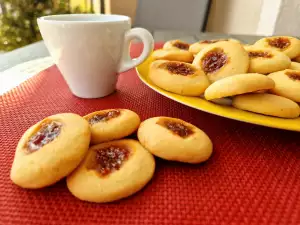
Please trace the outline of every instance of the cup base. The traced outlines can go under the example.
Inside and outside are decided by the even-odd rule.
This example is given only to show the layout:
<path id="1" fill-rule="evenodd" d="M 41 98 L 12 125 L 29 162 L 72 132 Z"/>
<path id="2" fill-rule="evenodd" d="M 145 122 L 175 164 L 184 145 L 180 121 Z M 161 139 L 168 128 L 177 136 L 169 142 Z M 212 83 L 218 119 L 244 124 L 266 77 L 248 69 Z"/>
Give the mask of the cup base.
<path id="1" fill-rule="evenodd" d="M 86 99 L 92 99 L 103 98 L 113 94 L 116 92 L 116 89 L 112 90 L 111 92 L 105 93 L 98 95 L 90 95 L 78 94 L 71 91 L 71 93 L 75 96 L 79 98 Z"/>

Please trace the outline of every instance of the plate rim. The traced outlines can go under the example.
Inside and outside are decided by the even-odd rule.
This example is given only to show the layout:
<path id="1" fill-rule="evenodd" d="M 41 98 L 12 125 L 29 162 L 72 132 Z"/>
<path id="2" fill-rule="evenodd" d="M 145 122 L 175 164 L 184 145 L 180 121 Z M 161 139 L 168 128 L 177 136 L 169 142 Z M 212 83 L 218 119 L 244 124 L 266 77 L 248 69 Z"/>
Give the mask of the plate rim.
<path id="1" fill-rule="evenodd" d="M 151 63 L 153 60 L 151 56 L 150 56 L 141 64 L 136 67 L 135 68 L 137 74 L 139 78 L 145 85 L 149 87 L 154 91 L 174 101 L 184 105 L 192 108 L 198 110 L 214 115 L 229 119 L 235 120 L 241 122 L 258 125 L 259 126 L 274 128 L 282 130 L 287 130 L 291 131 L 300 132 L 300 125 L 299 128 L 285 126 L 281 126 L 277 124 L 264 124 L 254 121 L 245 120 L 231 116 L 222 114 L 220 113 L 213 112 L 209 110 L 201 108 L 201 109 L 192 104 L 186 102 L 178 99 L 175 99 L 177 98 L 170 95 L 169 96 L 168 92 L 164 90 L 166 93 L 163 92 L 158 89 L 155 85 L 148 82 L 145 78 L 140 71 L 144 65 L 144 64 Z M 261 114 L 255 113 L 248 111 L 241 110 L 241 111 L 256 115 L 258 115 L 262 117 L 273 118 L 281 119 L 286 120 L 299 120 L 300 123 L 300 117 L 293 119 L 287 119 L 278 117 L 274 117 Z M 178 95 L 177 94 L 169 92 L 171 93 L 169 94 L 176 95 Z M 205 100 L 200 98 L 201 101 L 207 101 Z M 230 106 L 221 106 L 224 107 L 232 107 Z M 188 96 L 183 96 L 186 97 L 190 97 Z M 239 110 L 241 109 L 236 109 Z"/>

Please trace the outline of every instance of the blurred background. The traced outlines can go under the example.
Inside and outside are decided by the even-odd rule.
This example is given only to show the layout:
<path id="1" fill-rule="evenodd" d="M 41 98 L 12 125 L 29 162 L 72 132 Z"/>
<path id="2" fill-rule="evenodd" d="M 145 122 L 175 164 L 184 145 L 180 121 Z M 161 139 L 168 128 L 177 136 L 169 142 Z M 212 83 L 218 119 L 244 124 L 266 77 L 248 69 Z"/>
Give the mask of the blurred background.
<path id="1" fill-rule="evenodd" d="M 36 22 L 36 18 L 46 15 L 55 14 L 82 13 L 92 13 L 121 14 L 131 17 L 133 26 L 141 26 L 151 31 L 156 30 L 177 30 L 183 32 L 208 32 L 232 34 L 257 35 L 273 35 L 280 34 L 296 36 L 300 35 L 300 0 L 183 0 L 0 0 L 0 52 L 6 52 L 42 40 Z"/>

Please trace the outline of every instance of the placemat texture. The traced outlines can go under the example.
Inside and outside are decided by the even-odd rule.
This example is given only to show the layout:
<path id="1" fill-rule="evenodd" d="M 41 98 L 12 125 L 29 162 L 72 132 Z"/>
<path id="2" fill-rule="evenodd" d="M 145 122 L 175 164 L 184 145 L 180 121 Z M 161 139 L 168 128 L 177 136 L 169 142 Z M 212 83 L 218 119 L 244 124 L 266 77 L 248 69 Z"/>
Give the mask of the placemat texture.
<path id="1" fill-rule="evenodd" d="M 299 133 L 256 126 L 219 117 L 184 106 L 158 94 L 143 84 L 137 76 L 134 69 L 120 75 L 115 93 L 102 99 L 81 99 L 72 95 L 57 68 L 53 66 L 4 95 L 0 97 L 0 224 L 100 224 L 114 224 L 135 225 L 142 224 L 161 225 L 165 224 L 192 225 L 196 224 L 215 225 L 231 224 L 242 225 L 254 224 L 259 225 L 300 225 L 300 139 Z M 72 196 L 68 191 L 64 180 L 50 187 L 39 190 L 25 190 L 13 185 L 9 178 L 10 169 L 18 140 L 27 128 L 45 117 L 55 113 L 72 112 L 84 115 L 93 111 L 114 107 L 127 108 L 135 111 L 144 119 L 155 116 L 166 116 L 177 117 L 190 122 L 202 129 L 210 136 L 214 144 L 214 153 L 208 162 L 197 165 L 190 165 L 157 159 L 156 173 L 152 180 L 144 189 L 133 196 L 120 201 L 108 204 L 98 204 L 83 202 Z M 141 45 L 134 45 L 131 50 L 133 55 L 137 56 L 141 49 Z"/>

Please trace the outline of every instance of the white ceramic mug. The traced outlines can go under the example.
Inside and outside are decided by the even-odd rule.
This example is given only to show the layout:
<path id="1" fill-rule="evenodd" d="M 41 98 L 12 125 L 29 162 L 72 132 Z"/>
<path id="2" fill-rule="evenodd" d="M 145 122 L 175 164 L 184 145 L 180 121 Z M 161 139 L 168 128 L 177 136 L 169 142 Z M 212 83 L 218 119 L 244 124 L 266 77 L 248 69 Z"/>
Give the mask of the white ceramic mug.
<path id="1" fill-rule="evenodd" d="M 149 55 L 153 49 L 154 43 L 152 35 L 146 30 L 142 28 L 135 28 L 131 29 L 131 22 L 130 17 L 119 15 L 81 14 L 69 14 L 67 15 L 54 15 L 38 18 L 38 25 L 43 39 L 47 48 L 55 63 L 61 72 L 71 91 L 75 95 L 82 98 L 96 98 L 105 96 L 111 94 L 115 90 L 117 79 L 117 74 L 128 70 L 142 63 Z M 139 57 L 135 59 L 131 59 L 129 55 L 130 41 L 136 38 L 141 40 L 144 46 L 143 51 Z"/>

